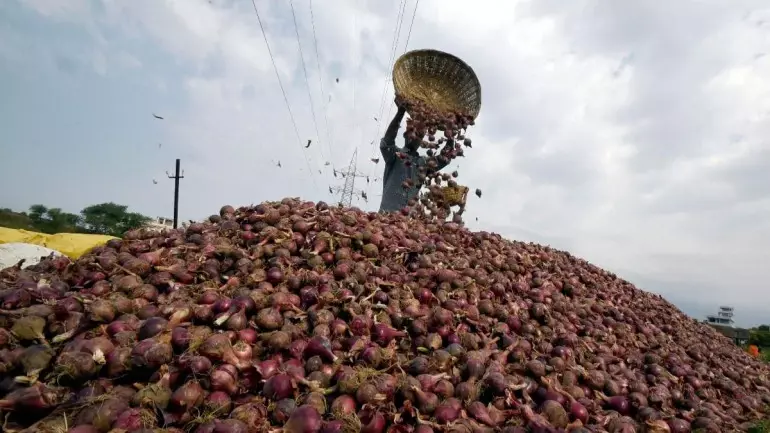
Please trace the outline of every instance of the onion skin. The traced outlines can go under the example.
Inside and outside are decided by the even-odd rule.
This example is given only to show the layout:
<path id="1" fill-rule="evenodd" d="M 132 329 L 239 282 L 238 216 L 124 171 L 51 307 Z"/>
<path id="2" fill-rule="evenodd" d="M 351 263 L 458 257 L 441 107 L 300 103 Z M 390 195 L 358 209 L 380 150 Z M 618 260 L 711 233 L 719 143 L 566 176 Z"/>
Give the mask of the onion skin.
<path id="1" fill-rule="evenodd" d="M 447 424 L 452 422 L 456 420 L 459 416 L 459 412 L 456 408 L 451 405 L 445 403 L 441 403 L 436 409 L 434 413 L 434 417 L 439 424 Z"/>
<path id="2" fill-rule="evenodd" d="M 175 391 L 174 392 L 171 397 L 171 405 L 176 408 L 182 411 L 190 410 L 199 406 L 203 403 L 204 395 L 204 390 L 197 381 L 191 381 L 186 383 Z"/>
<path id="3" fill-rule="evenodd" d="M 569 411 L 570 419 L 573 421 L 577 420 L 584 424 L 588 422 L 588 417 L 589 415 L 587 409 L 580 403 L 576 401 L 572 401 L 569 407 Z"/>
<path id="4" fill-rule="evenodd" d="M 112 427 L 115 429 L 120 429 L 130 431 L 134 431 L 148 426 L 147 425 L 146 421 L 142 420 L 143 416 L 141 409 L 129 408 L 120 414 L 115 421 Z"/>
<path id="5" fill-rule="evenodd" d="M 488 411 L 484 404 L 478 401 L 469 404 L 467 408 L 468 413 L 472 416 L 478 421 L 486 425 L 494 428 L 497 424 L 490 416 Z"/>
<path id="6" fill-rule="evenodd" d="M 265 396 L 275 401 L 281 400 L 290 397 L 293 392 L 293 387 L 291 378 L 285 374 L 278 374 L 269 378 L 265 384 L 263 391 Z"/>
<path id="7" fill-rule="evenodd" d="M 238 379 L 237 370 L 233 368 L 226 368 L 228 367 L 233 367 L 229 365 L 221 365 L 211 372 L 209 377 L 210 387 L 211 391 L 222 391 L 229 395 L 235 395 L 238 390 Z"/>
<path id="8" fill-rule="evenodd" d="M 364 409 L 358 413 L 358 417 L 361 421 L 361 433 L 380 433 L 384 431 L 386 425 L 386 421 L 384 416 L 381 412 L 370 409 Z"/>
<path id="9" fill-rule="evenodd" d="M 343 421 L 339 420 L 330 420 L 332 421 L 327 421 L 323 424 L 321 429 L 321 433 L 342 433 L 344 425 Z"/>
<path id="10" fill-rule="evenodd" d="M 337 357 L 331 350 L 331 345 L 327 338 L 321 337 L 314 337 L 309 340 L 306 347 L 304 351 L 306 356 L 320 356 L 327 361 L 332 362 L 337 362 Z"/>
<path id="11" fill-rule="evenodd" d="M 62 402 L 64 390 L 47 386 L 40 383 L 37 383 L 28 388 L 20 388 L 10 392 L 0 401 L 0 408 L 5 409 L 21 409 L 44 410 L 53 407 Z"/>
<path id="12" fill-rule="evenodd" d="M 172 330 L 171 339 L 171 343 L 173 348 L 176 353 L 183 353 L 189 346 L 190 342 L 190 338 L 189 333 L 187 329 L 183 327 L 176 327 Z"/>
<path id="13" fill-rule="evenodd" d="M 214 426 L 213 433 L 249 433 L 249 429 L 247 425 L 241 421 L 233 419 L 227 419 L 225 420 L 214 420 Z"/>
<path id="14" fill-rule="evenodd" d="M 299 407 L 293 411 L 287 422 L 284 426 L 284 431 L 288 433 L 316 433 L 321 430 L 322 422 L 321 418 L 316 409 L 311 406 L 305 405 Z"/>
<path id="15" fill-rule="evenodd" d="M 332 402 L 331 407 L 332 414 L 350 415 L 356 412 L 356 400 L 352 397 L 348 395 L 340 395 Z"/>
<path id="16" fill-rule="evenodd" d="M 291 399 L 284 399 L 277 402 L 276 405 L 271 414 L 271 419 L 276 423 L 280 424 L 284 424 L 289 420 L 292 413 L 296 410 L 297 404 L 295 400 Z"/>

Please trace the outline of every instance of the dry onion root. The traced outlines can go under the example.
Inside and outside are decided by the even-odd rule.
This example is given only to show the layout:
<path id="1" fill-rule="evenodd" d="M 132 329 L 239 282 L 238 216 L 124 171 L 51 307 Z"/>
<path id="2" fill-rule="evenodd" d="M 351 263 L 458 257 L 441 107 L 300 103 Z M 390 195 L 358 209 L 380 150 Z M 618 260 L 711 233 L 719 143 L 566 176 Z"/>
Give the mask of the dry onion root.
<path id="1" fill-rule="evenodd" d="M 225 207 L 208 221 L 161 233 L 140 230 L 96 248 L 76 261 L 53 257 L 25 270 L 15 267 L 0 271 L 0 328 L 10 330 L 0 334 L 0 404 L 5 430 L 92 432 L 223 432 L 227 433 L 404 432 L 713 432 L 741 431 L 767 415 L 770 370 L 710 328 L 691 319 L 658 296 L 638 290 L 629 283 L 570 254 L 534 244 L 507 241 L 492 233 L 467 231 L 458 224 L 429 218 L 411 219 L 401 214 L 377 214 L 290 199 L 246 208 Z"/>

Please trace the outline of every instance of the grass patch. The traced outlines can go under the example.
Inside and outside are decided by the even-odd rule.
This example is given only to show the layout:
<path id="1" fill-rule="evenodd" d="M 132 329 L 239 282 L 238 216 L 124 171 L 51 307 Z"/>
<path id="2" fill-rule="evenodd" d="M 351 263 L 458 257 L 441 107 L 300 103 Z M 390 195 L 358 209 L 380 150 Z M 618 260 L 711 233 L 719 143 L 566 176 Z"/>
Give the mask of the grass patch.
<path id="1" fill-rule="evenodd" d="M 747 433 L 770 433 L 770 420 L 761 420 L 757 422 L 747 429 Z"/>

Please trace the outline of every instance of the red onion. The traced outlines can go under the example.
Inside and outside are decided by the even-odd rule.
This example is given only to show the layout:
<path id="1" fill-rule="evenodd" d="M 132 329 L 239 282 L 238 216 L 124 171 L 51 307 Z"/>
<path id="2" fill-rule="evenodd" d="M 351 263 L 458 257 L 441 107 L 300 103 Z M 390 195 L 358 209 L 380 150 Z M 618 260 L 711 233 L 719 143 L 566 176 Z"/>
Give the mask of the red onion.
<path id="1" fill-rule="evenodd" d="M 390 342 L 397 338 L 401 338 L 405 336 L 405 332 L 398 331 L 384 324 L 375 324 L 374 327 L 373 334 L 375 341 L 379 344 L 383 346 L 387 346 Z"/>
<path id="2" fill-rule="evenodd" d="M 189 381 L 176 390 L 172 395 L 170 401 L 171 405 L 179 410 L 184 411 L 190 410 L 197 407 L 202 404 L 204 397 L 204 392 L 198 381 Z"/>
<path id="3" fill-rule="evenodd" d="M 113 429 L 119 429 L 129 431 L 133 431 L 148 427 L 146 420 L 150 414 L 143 414 L 142 409 L 130 408 L 121 413 L 117 418 L 112 426 Z"/>
<path id="4" fill-rule="evenodd" d="M 443 424 L 447 424 L 452 422 L 456 420 L 459 416 L 459 410 L 451 404 L 446 401 L 437 406 L 434 412 L 434 417 L 438 423 Z"/>
<path id="5" fill-rule="evenodd" d="M 256 369 L 263 379 L 268 379 L 277 373 L 279 365 L 277 361 L 271 359 L 267 360 L 261 362 L 255 366 Z"/>
<path id="6" fill-rule="evenodd" d="M 9 410 L 14 409 L 22 409 L 43 410 L 54 407 L 63 401 L 64 394 L 66 390 L 47 386 L 41 383 L 37 383 L 27 388 L 20 388 L 10 392 L 0 401 L 0 408 Z"/>
<path id="7" fill-rule="evenodd" d="M 277 402 L 272 412 L 271 413 L 271 417 L 274 422 L 282 425 L 286 423 L 289 419 L 292 413 L 296 410 L 297 404 L 295 400 L 289 398 L 283 399 Z"/>
<path id="8" fill-rule="evenodd" d="M 482 402 L 476 401 L 467 406 L 467 410 L 468 414 L 483 424 L 492 427 L 494 427 L 498 424 L 492 420 L 486 407 Z"/>
<path id="9" fill-rule="evenodd" d="M 238 338 L 248 344 L 255 344 L 258 339 L 258 334 L 254 329 L 248 328 L 238 331 Z"/>
<path id="10" fill-rule="evenodd" d="M 348 395 L 340 395 L 333 401 L 331 405 L 331 409 L 332 413 L 336 414 L 349 415 L 356 412 L 356 403 L 355 399 Z"/>
<path id="11" fill-rule="evenodd" d="M 365 408 L 357 414 L 361 422 L 361 426 L 360 433 L 381 433 L 385 430 L 386 422 L 384 415 L 380 412 L 372 409 Z"/>
<path id="12" fill-rule="evenodd" d="M 331 350 L 331 345 L 328 339 L 321 337 L 314 337 L 308 341 L 307 345 L 304 350 L 305 356 L 320 356 L 325 360 L 331 362 L 337 362 L 337 357 Z"/>
<path id="13" fill-rule="evenodd" d="M 605 401 L 607 408 L 615 411 L 623 415 L 627 415 L 630 409 L 630 404 L 628 398 L 625 396 L 616 396 L 608 397 L 600 393 L 599 392 L 599 396 Z"/>
<path id="14" fill-rule="evenodd" d="M 211 371 L 209 378 L 210 384 L 210 389 L 213 391 L 222 391 L 230 395 L 235 395 L 238 389 L 238 379 L 237 370 L 228 364 L 224 364 Z"/>
<path id="15" fill-rule="evenodd" d="M 303 405 L 294 410 L 286 424 L 284 426 L 284 431 L 287 433 L 315 433 L 320 431 L 322 423 L 321 418 L 317 411 L 314 407 L 307 405 Z"/>
<path id="16" fill-rule="evenodd" d="M 190 340 L 190 336 L 187 328 L 181 327 L 176 327 L 172 329 L 171 340 L 171 344 L 175 351 L 180 352 L 184 352 L 189 346 Z"/>
<path id="17" fill-rule="evenodd" d="M 265 383 L 263 391 L 265 396 L 275 401 L 290 397 L 292 395 L 294 388 L 291 378 L 285 374 L 278 374 L 269 378 Z"/>
<path id="18" fill-rule="evenodd" d="M 163 318 L 159 317 L 153 317 L 146 320 L 139 329 L 138 334 L 138 338 L 142 340 L 153 337 L 165 330 L 169 322 Z"/>

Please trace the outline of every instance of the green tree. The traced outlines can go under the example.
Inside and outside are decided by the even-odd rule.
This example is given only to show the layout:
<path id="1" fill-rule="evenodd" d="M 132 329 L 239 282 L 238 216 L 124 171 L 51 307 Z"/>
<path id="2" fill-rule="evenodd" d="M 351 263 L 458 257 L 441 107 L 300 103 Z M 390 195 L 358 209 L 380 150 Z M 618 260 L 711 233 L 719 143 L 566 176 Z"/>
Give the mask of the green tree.
<path id="1" fill-rule="evenodd" d="M 56 233 L 75 232 L 79 231 L 79 227 L 81 220 L 78 215 L 62 211 L 60 208 L 47 208 L 45 205 L 37 204 L 30 207 L 27 217 L 31 220 L 33 229 L 37 230 L 44 233 L 54 234 Z"/>
<path id="2" fill-rule="evenodd" d="M 770 325 L 763 325 L 765 324 L 758 326 L 756 329 L 757 331 L 770 332 Z"/>
<path id="3" fill-rule="evenodd" d="M 762 331 L 757 328 L 750 331 L 749 343 L 763 348 L 770 348 L 770 331 Z"/>
<path id="4" fill-rule="evenodd" d="M 0 208 L 0 227 L 4 227 L 14 229 L 34 230 L 35 229 L 31 220 L 27 214 L 23 212 L 16 212 L 8 208 Z"/>
<path id="5" fill-rule="evenodd" d="M 140 227 L 148 223 L 152 219 L 141 214 L 133 212 L 129 212 L 127 206 L 109 202 L 88 206 L 81 211 L 82 220 L 82 224 L 85 230 L 92 233 L 106 234 L 119 237 L 129 230 Z"/>

